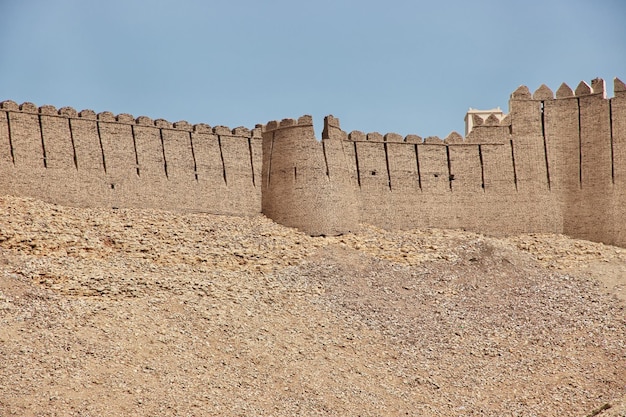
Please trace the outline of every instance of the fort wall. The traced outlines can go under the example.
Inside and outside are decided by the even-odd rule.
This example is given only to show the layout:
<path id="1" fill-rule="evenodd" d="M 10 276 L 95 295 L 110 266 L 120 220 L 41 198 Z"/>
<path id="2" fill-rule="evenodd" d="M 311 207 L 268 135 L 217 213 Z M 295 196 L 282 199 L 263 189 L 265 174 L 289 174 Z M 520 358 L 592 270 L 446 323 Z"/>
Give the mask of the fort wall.
<path id="1" fill-rule="evenodd" d="M 280 223 L 291 227 L 295 227 L 312 235 L 338 234 L 356 230 L 359 223 L 359 219 L 354 190 L 340 138 L 330 133 L 320 142 L 316 141 L 311 116 L 303 116 L 297 120 L 285 119 L 268 123 L 263 130 L 263 156 L 262 210 L 264 214 Z M 326 122 L 328 132 L 329 117 Z"/>
<path id="2" fill-rule="evenodd" d="M 361 222 L 389 229 L 427 228 L 459 228 L 496 235 L 526 232 L 564 233 L 570 236 L 626 246 L 626 85 L 615 78 L 614 97 L 607 100 L 604 81 L 596 78 L 590 85 L 582 81 L 574 90 L 564 83 L 554 92 L 544 85 L 532 93 L 524 85 L 511 94 L 508 115 L 474 116 L 472 130 L 465 138 L 454 131 L 445 138 L 342 131 L 338 118 L 326 117 L 321 141 L 316 140 L 311 116 L 272 122 L 250 129 L 177 122 L 106 112 L 81 111 L 7 101 L 0 103 L 0 193 L 42 198 L 55 203 L 78 206 L 155 208 L 235 215 L 264 214 L 278 222 L 315 235 L 338 234 L 355 230 Z"/>
<path id="3" fill-rule="evenodd" d="M 90 110 L 77 111 L 67 107 L 58 110 L 52 106 L 37 107 L 31 103 L 17 104 L 9 100 L 0 104 L 0 190 L 5 194 L 35 197 L 56 203 L 77 206 L 157 208 L 169 210 L 199 211 L 233 215 L 258 215 L 261 211 L 261 130 L 241 128 L 231 129 L 223 126 L 191 125 L 184 121 L 173 123 L 160 119 L 154 120 L 144 116 L 136 118 L 128 114 L 113 115 L 110 111 L 97 114 Z"/>
<path id="4" fill-rule="evenodd" d="M 533 93 L 522 86 L 511 95 L 509 115 L 502 120 L 494 116 L 476 121 L 473 131 L 465 138 L 454 132 L 443 140 L 433 137 L 422 139 L 414 134 L 405 137 L 392 133 L 387 134 L 354 132 L 343 134 L 344 148 L 356 187 L 357 204 L 361 221 L 391 229 L 422 227 L 462 228 L 496 235 L 529 232 L 565 233 L 572 236 L 622 245 L 626 243 L 622 225 L 624 190 L 624 84 L 616 78 L 614 99 L 606 100 L 604 81 L 594 80 L 591 86 L 581 81 L 575 92 L 564 83 L 555 94 L 545 85 Z"/>

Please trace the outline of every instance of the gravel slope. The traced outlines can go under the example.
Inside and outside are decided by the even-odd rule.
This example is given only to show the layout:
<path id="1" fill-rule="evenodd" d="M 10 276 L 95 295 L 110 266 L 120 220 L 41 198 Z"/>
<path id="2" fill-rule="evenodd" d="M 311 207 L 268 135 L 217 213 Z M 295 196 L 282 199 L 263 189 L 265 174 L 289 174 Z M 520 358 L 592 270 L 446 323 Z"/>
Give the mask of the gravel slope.
<path id="1" fill-rule="evenodd" d="M 123 416 L 298 415 L 531 416 L 625 416 L 626 374 L 626 250 L 556 235 L 528 235 L 497 239 L 460 231 L 433 230 L 390 232 L 364 226 L 358 234 L 314 239 L 261 217 L 245 218 L 152 211 L 79 209 L 50 205 L 35 200 L 1 197 L 0 204 L 0 416 Z"/>

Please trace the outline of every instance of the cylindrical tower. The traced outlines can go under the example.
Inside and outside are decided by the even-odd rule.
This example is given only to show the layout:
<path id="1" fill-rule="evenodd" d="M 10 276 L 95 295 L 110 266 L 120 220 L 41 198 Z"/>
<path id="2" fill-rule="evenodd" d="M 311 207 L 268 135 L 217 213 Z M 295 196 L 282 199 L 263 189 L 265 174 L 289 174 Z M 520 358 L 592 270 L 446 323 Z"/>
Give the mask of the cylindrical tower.
<path id="1" fill-rule="evenodd" d="M 353 231 L 358 227 L 359 219 L 356 198 L 340 139 L 329 137 L 320 142 L 315 138 L 311 116 L 303 116 L 297 120 L 285 119 L 280 122 L 273 121 L 265 125 L 263 133 L 263 161 L 262 210 L 265 215 L 277 222 L 290 227 L 294 227 L 310 235 L 336 235 Z"/>

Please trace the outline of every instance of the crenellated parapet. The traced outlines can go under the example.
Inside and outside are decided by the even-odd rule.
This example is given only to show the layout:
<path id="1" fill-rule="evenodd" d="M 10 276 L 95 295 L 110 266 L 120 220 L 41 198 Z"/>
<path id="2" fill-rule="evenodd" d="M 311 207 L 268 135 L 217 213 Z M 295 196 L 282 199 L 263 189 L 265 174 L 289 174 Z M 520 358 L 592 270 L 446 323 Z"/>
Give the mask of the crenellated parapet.
<path id="1" fill-rule="evenodd" d="M 78 111 L 70 107 L 57 108 L 49 105 L 38 107 L 32 103 L 18 104 L 12 101 L 3 101 L 0 105 L 0 166 L 4 176 L 3 188 L 18 194 L 37 196 L 46 193 L 51 201 L 77 205 L 107 205 L 125 207 L 159 207 L 254 215 L 260 211 L 261 143 L 261 129 L 232 128 L 202 124 L 193 125 L 185 121 L 170 122 L 166 120 L 106 112 L 96 113 L 92 110 Z M 25 176 L 24 171 L 33 172 Z"/>
<path id="2" fill-rule="evenodd" d="M 264 214 L 278 222 L 314 235 L 340 234 L 354 230 L 363 222 L 390 229 L 425 227 L 462 228 L 495 235 L 525 232 L 552 232 L 626 246 L 626 84 L 615 78 L 613 98 L 607 98 L 605 82 L 598 78 L 572 88 L 563 83 L 555 92 L 543 84 L 533 92 L 523 85 L 511 93 L 508 115 L 498 109 L 468 112 L 466 122 L 471 128 L 465 137 L 454 131 L 444 138 L 342 130 L 338 118 L 326 116 L 320 141 L 315 136 L 311 116 L 273 121 L 253 128 L 217 126 L 94 111 L 6 101 L 0 103 L 0 192 L 35 197 L 58 203 L 81 206 L 158 208 L 238 215 Z"/>
<path id="3" fill-rule="evenodd" d="M 271 121 L 263 127 L 263 169 L 262 210 L 264 214 L 282 224 L 300 229 L 312 235 L 324 235 L 345 233 L 356 230 L 359 220 L 353 188 L 341 141 L 334 137 L 332 129 L 339 126 L 330 115 L 326 120 L 324 138 L 321 142 L 316 140 L 311 116 L 303 116 L 298 119 L 284 119 L 280 121 Z"/>
<path id="4" fill-rule="evenodd" d="M 232 129 L 226 126 L 219 125 L 212 127 L 204 123 L 195 124 L 191 124 L 186 121 L 171 122 L 164 119 L 155 119 L 145 116 L 136 117 L 132 115 L 124 113 L 115 115 L 113 112 L 105 111 L 98 113 L 89 109 L 78 111 L 72 107 L 63 107 L 58 109 L 54 106 L 50 105 L 37 106 L 36 104 L 30 102 L 26 102 L 19 104 L 11 100 L 0 101 L 0 111 L 48 116 L 54 117 L 93 120 L 111 123 L 147 126 L 173 130 L 181 130 L 193 132 L 212 133 L 224 135 L 261 138 L 261 124 L 253 129 L 243 127 L 239 127 Z"/>
<path id="5" fill-rule="evenodd" d="M 293 169 L 293 180 L 302 168 L 322 176 L 331 173 L 328 161 L 338 154 L 347 162 L 347 168 L 335 167 L 336 177 L 348 176 L 354 191 L 361 221 L 389 228 L 430 227 L 461 227 L 495 234 L 537 231 L 566 233 L 596 240 L 619 242 L 626 240 L 614 231 L 621 205 L 626 154 L 624 150 L 624 83 L 615 79 L 615 97 L 607 100 L 604 80 L 597 79 L 588 84 L 582 81 L 574 91 L 564 83 L 555 93 L 544 84 L 532 93 L 524 85 L 511 94 L 510 112 L 506 114 L 473 115 L 473 128 L 466 138 L 454 131 L 444 138 L 386 133 L 342 132 L 338 119 L 328 116 L 322 136 L 323 157 L 309 146 L 316 148 L 310 120 L 272 122 L 265 127 L 265 135 L 271 134 L 274 145 L 299 137 L 307 139 L 292 145 L 292 154 L 281 152 L 280 171 L 287 172 Z M 275 152 L 271 160 L 271 179 L 277 169 Z M 271 200 L 282 208 L 281 199 Z M 306 132 L 289 130 L 302 127 Z M 300 160 L 304 154 L 311 155 L 304 161 Z M 602 216 L 597 216 L 598 209 L 605 211 Z M 332 150 L 326 146 L 336 143 Z"/>

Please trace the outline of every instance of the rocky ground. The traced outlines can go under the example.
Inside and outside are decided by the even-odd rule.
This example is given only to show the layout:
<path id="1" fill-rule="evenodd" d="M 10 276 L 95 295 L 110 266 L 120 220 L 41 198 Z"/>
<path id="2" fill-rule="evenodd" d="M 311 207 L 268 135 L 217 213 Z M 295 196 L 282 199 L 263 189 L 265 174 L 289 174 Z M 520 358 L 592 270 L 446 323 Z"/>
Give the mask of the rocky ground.
<path id="1" fill-rule="evenodd" d="M 200 416 L 223 415 L 268 416 L 319 415 L 381 416 L 626 416 L 626 250 L 556 235 L 528 235 L 497 239 L 460 231 L 420 230 L 393 233 L 366 226 L 358 233 L 339 237 L 310 237 L 261 217 L 244 218 L 151 211 L 65 208 L 33 200 L 0 197 L 0 416 Z"/>

